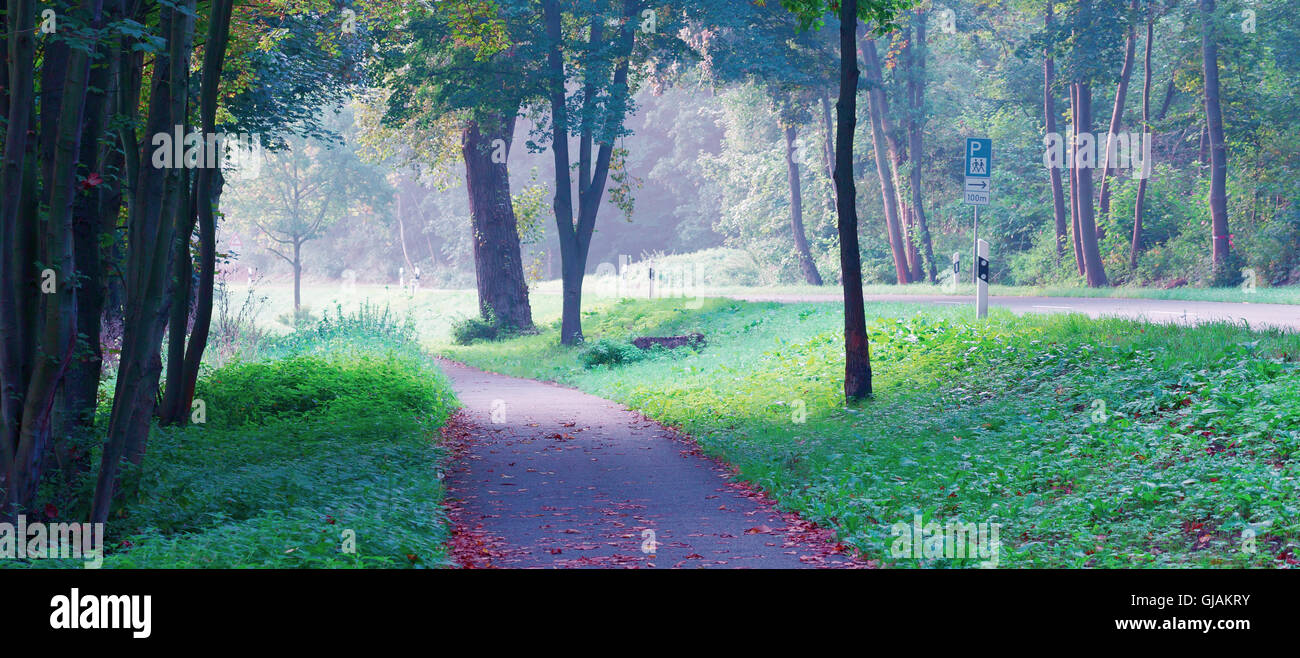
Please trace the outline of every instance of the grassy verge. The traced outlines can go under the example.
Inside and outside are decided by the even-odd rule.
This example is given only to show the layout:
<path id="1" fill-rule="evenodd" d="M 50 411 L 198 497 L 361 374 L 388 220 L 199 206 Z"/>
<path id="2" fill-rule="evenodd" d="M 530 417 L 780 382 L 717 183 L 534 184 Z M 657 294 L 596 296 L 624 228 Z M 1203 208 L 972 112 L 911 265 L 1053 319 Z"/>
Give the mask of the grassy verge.
<path id="1" fill-rule="evenodd" d="M 477 293 L 473 290 L 446 290 L 424 289 L 411 293 L 393 286 L 361 284 L 349 287 L 336 284 L 313 282 L 302 287 L 303 305 L 314 319 L 340 305 L 350 309 L 365 304 L 391 309 L 394 314 L 414 319 L 420 339 L 428 346 L 450 343 L 453 323 L 467 317 L 477 317 Z M 1300 287 L 1260 288 L 1250 295 L 1236 288 L 1212 289 L 1174 289 L 1035 287 L 994 285 L 989 289 L 994 296 L 1097 297 L 1289 304 L 1300 304 Z M 660 294 L 679 295 L 686 292 L 697 297 L 718 297 L 751 295 L 828 296 L 839 300 L 842 291 L 836 286 L 749 286 L 713 285 L 705 278 L 696 286 L 684 291 L 680 283 L 660 282 Z M 258 285 L 253 291 L 264 307 L 257 317 L 257 326 L 276 334 L 290 332 L 290 325 L 285 323 L 292 314 L 292 286 L 281 284 Z M 616 302 L 621 293 L 634 298 L 646 298 L 649 292 L 644 280 L 633 271 L 623 289 L 610 277 L 588 276 L 584 284 L 584 310 L 598 310 Z M 545 281 L 537 284 L 529 296 L 535 321 L 541 326 L 559 318 L 562 299 L 560 281 Z M 964 282 L 953 291 L 925 284 L 864 286 L 866 295 L 973 295 L 972 285 Z M 238 298 L 247 292 L 246 286 L 231 284 L 231 292 Z"/>
<path id="2" fill-rule="evenodd" d="M 561 382 L 611 398 L 692 434 L 705 449 L 738 467 L 742 477 L 767 489 L 787 508 L 835 528 L 842 538 L 885 566 L 973 566 L 977 560 L 891 558 L 891 525 L 912 520 L 1001 523 L 1001 567 L 1276 566 L 1295 564 L 1300 536 L 1300 467 L 1300 336 L 1221 325 L 1186 328 L 1117 320 L 1093 321 L 1078 315 L 1017 317 L 996 308 L 989 322 L 975 323 L 961 310 L 901 304 L 868 304 L 877 398 L 856 410 L 842 405 L 842 316 L 836 304 L 770 304 L 707 300 L 698 310 L 665 301 L 623 302 L 583 319 L 589 343 L 599 343 L 599 354 L 562 347 L 553 328 L 538 335 L 445 350 L 451 357 L 489 370 Z M 710 341 L 703 350 L 601 358 L 629 336 L 681 334 L 702 331 Z M 603 360 L 617 365 L 583 366 Z"/>
<path id="3" fill-rule="evenodd" d="M 450 341 L 452 325 L 459 319 L 478 316 L 476 291 L 472 289 L 462 290 L 419 289 L 413 293 L 391 286 L 360 284 L 350 287 L 324 283 L 313 283 L 302 287 L 302 304 L 313 321 L 339 306 L 350 309 L 365 305 L 390 309 L 395 316 L 412 319 L 419 338 L 427 344 L 436 344 Z M 259 327 L 277 334 L 288 333 L 292 327 L 285 322 L 290 319 L 293 307 L 292 285 L 270 284 L 256 286 L 253 291 L 264 307 L 257 317 Z M 530 300 L 534 318 L 539 322 L 545 322 L 560 316 L 561 299 L 558 295 L 534 294 Z M 246 293 L 247 287 L 233 284 L 232 289 L 237 297 Z"/>
<path id="4" fill-rule="evenodd" d="M 689 286 L 688 294 L 700 296 L 777 295 L 805 296 L 814 295 L 832 295 L 838 298 L 841 291 L 835 286 L 781 285 L 769 280 L 748 254 L 734 249 L 714 248 L 686 254 L 656 254 L 642 255 L 624 269 L 625 279 L 621 286 L 627 296 L 648 298 L 648 268 L 653 265 L 656 273 L 656 289 L 677 294 L 682 286 Z M 1300 286 L 1267 287 L 1263 285 L 1247 290 L 1239 286 L 1220 288 L 1195 288 L 1186 286 L 1170 289 L 1131 286 L 1095 289 L 1080 284 L 1074 285 L 992 285 L 990 294 L 1004 296 L 1132 298 L 1166 300 L 1300 304 Z M 914 284 L 903 286 L 877 283 L 864 285 L 866 295 L 927 295 L 974 294 L 968 268 L 956 290 L 945 290 L 943 285 Z M 600 276 L 588 276 L 584 289 L 589 297 L 617 286 Z M 560 293 L 560 281 L 543 281 L 536 286 L 539 292 L 554 294 Z M 613 271 L 612 264 L 606 264 L 606 269 Z"/>
<path id="5" fill-rule="evenodd" d="M 421 352 L 412 327 L 393 322 L 391 316 L 362 310 L 278 338 L 256 350 L 261 359 L 232 362 L 202 377 L 195 393 L 202 424 L 154 430 L 144 462 L 124 478 L 123 495 L 107 528 L 105 568 L 351 568 L 436 567 L 449 565 L 439 469 L 444 457 L 433 438 L 456 404 L 450 388 L 432 361 Z M 88 473 L 77 488 L 63 496 L 61 518 L 84 518 L 94 481 Z M 81 566 L 79 561 L 36 560 L 29 567 Z"/>
<path id="6" fill-rule="evenodd" d="M 1083 287 L 1023 286 L 990 285 L 990 296 L 1155 299 L 1164 300 L 1274 304 L 1300 304 L 1300 287 L 1294 286 L 1256 289 L 1250 293 L 1238 288 L 1185 288 L 1165 289 L 1122 287 L 1096 289 Z M 791 285 L 787 286 L 748 287 L 727 286 L 699 288 L 695 293 L 701 296 L 783 295 L 795 296 L 832 295 L 839 299 L 842 293 L 836 286 Z M 864 285 L 864 294 L 868 296 L 911 295 L 941 296 L 946 295 L 974 295 L 974 289 L 970 283 L 963 283 L 948 291 L 941 285 L 918 284 L 902 285 Z"/>

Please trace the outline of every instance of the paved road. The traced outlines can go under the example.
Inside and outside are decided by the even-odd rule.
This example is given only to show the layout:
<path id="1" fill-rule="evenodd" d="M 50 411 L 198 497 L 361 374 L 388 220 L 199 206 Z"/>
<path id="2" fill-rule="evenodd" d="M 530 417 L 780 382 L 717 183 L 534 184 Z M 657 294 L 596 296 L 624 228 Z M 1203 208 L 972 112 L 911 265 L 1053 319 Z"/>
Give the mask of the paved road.
<path id="1" fill-rule="evenodd" d="M 1033 313 L 1080 313 L 1093 317 L 1125 317 L 1190 325 L 1218 321 L 1247 322 L 1252 327 L 1276 327 L 1300 331 L 1300 305 L 1268 304 L 1115 298 L 991 296 L 989 305 L 1004 307 L 1018 314 Z M 866 302 L 892 302 L 973 306 L 971 296 L 888 295 L 867 295 Z M 842 294 L 806 295 L 757 294 L 750 295 L 741 294 L 728 297 L 750 301 L 802 302 L 842 301 Z"/>
<path id="2" fill-rule="evenodd" d="M 443 433 L 456 454 L 456 466 L 447 477 L 449 513 L 453 524 L 453 556 L 466 567 L 658 567 L 778 568 L 863 566 L 839 552 L 830 532 L 775 509 L 772 502 L 754 489 L 732 482 L 730 469 L 701 455 L 695 443 L 613 402 L 560 386 L 488 373 L 446 360 L 439 362 L 464 406 Z M 652 555 L 642 550 L 648 547 L 646 530 L 652 530 L 657 544 Z"/>

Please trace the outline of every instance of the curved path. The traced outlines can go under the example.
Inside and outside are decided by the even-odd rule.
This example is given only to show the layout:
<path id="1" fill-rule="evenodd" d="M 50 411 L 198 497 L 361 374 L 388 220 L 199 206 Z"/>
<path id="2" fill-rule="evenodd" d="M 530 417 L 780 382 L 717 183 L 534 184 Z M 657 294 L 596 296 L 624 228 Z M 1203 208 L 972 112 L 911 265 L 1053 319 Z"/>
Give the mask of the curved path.
<path id="1" fill-rule="evenodd" d="M 448 360 L 439 360 L 463 406 L 443 431 L 455 454 L 455 465 L 446 478 L 455 559 L 464 567 L 709 567 L 730 568 L 865 567 L 847 555 L 828 530 L 818 528 L 792 514 L 782 513 L 760 492 L 732 480 L 733 470 L 702 455 L 694 442 L 613 402 L 561 386 L 484 372 Z"/>

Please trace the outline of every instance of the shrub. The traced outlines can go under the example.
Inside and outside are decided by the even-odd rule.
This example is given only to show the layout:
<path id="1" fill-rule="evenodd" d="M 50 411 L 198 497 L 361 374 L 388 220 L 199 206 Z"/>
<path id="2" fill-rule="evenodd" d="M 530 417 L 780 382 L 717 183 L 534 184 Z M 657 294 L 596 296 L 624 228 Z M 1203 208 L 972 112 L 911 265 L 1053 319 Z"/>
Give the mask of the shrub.
<path id="1" fill-rule="evenodd" d="M 589 369 L 601 365 L 613 366 L 636 362 L 646 359 L 649 353 L 640 349 L 628 342 L 618 341 L 607 339 L 600 339 L 589 344 L 587 348 L 580 354 L 579 358 L 584 367 Z"/>
<path id="2" fill-rule="evenodd" d="M 276 319 L 279 323 L 292 328 L 300 328 L 311 324 L 318 319 L 313 315 L 309 306 L 305 305 L 297 309 L 278 315 Z"/>
<path id="3" fill-rule="evenodd" d="M 237 308 L 232 310 L 235 294 L 230 288 L 226 280 L 222 278 L 217 282 L 214 294 L 214 310 L 209 341 L 204 363 L 219 366 L 239 357 L 252 358 L 268 339 L 268 331 L 258 325 L 258 318 L 266 306 L 267 298 L 256 294 L 252 285 L 248 288 Z"/>
<path id="4" fill-rule="evenodd" d="M 400 319 L 386 307 L 382 308 L 363 301 L 358 310 L 352 313 L 344 313 L 341 305 L 337 305 L 334 317 L 328 310 L 314 324 L 302 326 L 288 334 L 265 341 L 260 355 L 264 358 L 291 356 L 301 354 L 331 354 L 365 352 L 386 353 L 392 351 L 419 350 L 419 344 L 414 321 L 410 316 Z"/>
<path id="5" fill-rule="evenodd" d="M 367 336 L 372 337 L 387 337 L 403 343 L 416 343 L 416 330 L 414 321 L 409 315 L 400 321 L 387 305 L 382 309 L 366 300 L 362 302 L 355 313 L 344 313 L 341 304 L 336 304 L 335 316 L 331 317 L 327 309 L 315 327 L 316 334 L 321 338 Z"/>
<path id="6" fill-rule="evenodd" d="M 497 340 L 504 332 L 490 309 L 486 318 L 475 316 L 462 319 L 453 322 L 451 328 L 452 337 L 455 344 L 460 345 L 469 345 L 481 340 Z"/>
<path id="7" fill-rule="evenodd" d="M 143 463 L 124 472 L 121 504 L 108 526 L 105 568 L 289 568 L 439 567 L 449 565 L 442 484 L 435 469 L 445 454 L 429 437 L 454 409 L 455 399 L 440 372 L 418 352 L 412 350 L 382 355 L 374 354 L 334 358 L 303 354 L 276 361 L 228 364 L 199 381 L 197 394 L 207 405 L 208 423 L 155 430 Z M 80 564 L 59 560 L 37 560 L 30 563 L 0 566 L 66 567 Z M 87 506 L 95 480 L 89 473 L 81 481 L 81 506 Z M 76 517 L 90 510 L 73 507 L 65 512 Z M 357 538 L 354 551 L 344 547 L 349 536 Z"/>
<path id="8" fill-rule="evenodd" d="M 341 421 L 349 420 L 355 413 L 368 414 L 389 411 L 425 417 L 433 414 L 438 406 L 448 404 L 448 396 L 427 373 L 417 357 L 391 355 L 385 357 L 363 356 L 348 360 L 333 360 L 317 356 L 301 355 L 274 361 L 232 364 L 218 370 L 197 385 L 196 398 L 204 400 L 209 426 L 231 428 L 282 420 L 334 417 Z"/>

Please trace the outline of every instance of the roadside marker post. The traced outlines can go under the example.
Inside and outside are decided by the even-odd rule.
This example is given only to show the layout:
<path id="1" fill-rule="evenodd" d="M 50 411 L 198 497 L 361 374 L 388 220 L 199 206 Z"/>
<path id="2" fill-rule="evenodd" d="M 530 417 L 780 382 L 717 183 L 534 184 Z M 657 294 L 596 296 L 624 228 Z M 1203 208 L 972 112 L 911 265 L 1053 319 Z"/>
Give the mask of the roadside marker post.
<path id="1" fill-rule="evenodd" d="M 989 256 L 989 244 L 984 240 L 977 240 L 977 247 L 976 288 L 976 308 L 977 318 L 982 319 L 987 317 L 988 308 Z"/>
<path id="2" fill-rule="evenodd" d="M 951 269 L 944 275 L 942 287 L 944 291 L 950 294 L 956 294 L 960 283 L 960 251 L 952 253 L 951 260 Z"/>

